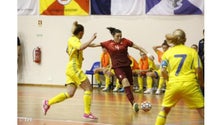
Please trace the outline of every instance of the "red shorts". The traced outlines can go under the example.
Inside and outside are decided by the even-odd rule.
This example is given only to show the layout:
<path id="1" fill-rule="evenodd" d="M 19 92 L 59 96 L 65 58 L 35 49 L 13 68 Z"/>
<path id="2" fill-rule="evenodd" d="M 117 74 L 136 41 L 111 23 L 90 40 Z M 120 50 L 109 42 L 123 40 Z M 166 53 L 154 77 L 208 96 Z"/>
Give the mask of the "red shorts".
<path id="1" fill-rule="evenodd" d="M 133 79 L 132 70 L 130 66 L 126 67 L 122 67 L 114 68 L 115 75 L 119 80 L 121 84 L 121 81 L 125 78 L 127 78 L 131 86 L 132 84 L 133 86 Z"/>

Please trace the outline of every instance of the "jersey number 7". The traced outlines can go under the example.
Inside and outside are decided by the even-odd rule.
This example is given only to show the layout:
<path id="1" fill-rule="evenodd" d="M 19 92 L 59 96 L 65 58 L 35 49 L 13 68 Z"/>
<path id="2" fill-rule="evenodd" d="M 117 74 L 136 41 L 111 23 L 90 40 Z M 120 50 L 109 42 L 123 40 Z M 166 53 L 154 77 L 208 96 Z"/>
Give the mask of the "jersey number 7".
<path id="1" fill-rule="evenodd" d="M 176 71 L 175 76 L 179 76 L 178 75 L 180 72 L 185 60 L 187 56 L 186 54 L 178 54 L 173 56 L 176 58 L 181 58 L 181 60 Z"/>

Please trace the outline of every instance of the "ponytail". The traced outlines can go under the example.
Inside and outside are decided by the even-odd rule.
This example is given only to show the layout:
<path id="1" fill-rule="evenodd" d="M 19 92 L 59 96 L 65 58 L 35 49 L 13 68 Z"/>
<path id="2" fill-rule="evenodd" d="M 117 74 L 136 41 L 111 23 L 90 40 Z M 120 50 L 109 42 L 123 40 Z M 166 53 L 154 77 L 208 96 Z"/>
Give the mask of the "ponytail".
<path id="1" fill-rule="evenodd" d="M 113 36 L 117 33 L 121 33 L 121 30 L 111 27 L 107 27 L 107 28 L 110 32 L 112 36 L 113 34 Z"/>
<path id="2" fill-rule="evenodd" d="M 74 35 L 78 35 L 79 32 L 84 31 L 84 27 L 80 24 L 79 25 L 77 21 L 75 21 L 74 23 L 73 21 L 73 25 L 72 34 Z"/>

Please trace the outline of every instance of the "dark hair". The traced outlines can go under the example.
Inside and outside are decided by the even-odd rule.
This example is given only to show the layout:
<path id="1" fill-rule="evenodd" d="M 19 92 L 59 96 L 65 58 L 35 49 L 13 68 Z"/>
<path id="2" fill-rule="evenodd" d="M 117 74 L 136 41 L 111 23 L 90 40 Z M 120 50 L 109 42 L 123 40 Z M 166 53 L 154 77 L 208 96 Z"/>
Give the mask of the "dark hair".
<path id="1" fill-rule="evenodd" d="M 79 32 L 84 31 L 84 27 L 80 24 L 79 25 L 77 21 L 76 20 L 73 24 L 74 26 L 73 35 L 77 35 Z"/>
<path id="2" fill-rule="evenodd" d="M 168 47 L 169 47 L 169 46 L 166 40 L 164 40 L 164 43 L 163 41 L 162 46 L 165 45 Z"/>
<path id="3" fill-rule="evenodd" d="M 121 30 L 111 27 L 107 27 L 107 28 L 113 36 L 117 33 L 122 33 Z"/>
<path id="4" fill-rule="evenodd" d="M 194 46 L 197 48 L 198 48 L 197 44 L 192 44 L 191 47 Z"/>

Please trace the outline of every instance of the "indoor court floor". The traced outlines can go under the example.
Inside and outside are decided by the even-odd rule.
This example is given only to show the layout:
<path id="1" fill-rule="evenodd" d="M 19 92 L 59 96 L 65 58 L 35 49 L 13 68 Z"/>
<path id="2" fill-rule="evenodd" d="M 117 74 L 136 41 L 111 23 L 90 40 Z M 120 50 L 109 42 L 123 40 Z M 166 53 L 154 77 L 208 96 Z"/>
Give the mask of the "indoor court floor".
<path id="1" fill-rule="evenodd" d="M 157 115 L 161 109 L 161 102 L 164 95 L 146 94 L 142 94 L 134 93 L 134 96 L 137 102 L 150 101 L 152 105 L 152 109 L 148 112 L 144 112 L 143 109 L 136 113 L 133 111 L 131 106 L 129 102 L 124 93 L 108 92 L 104 92 L 100 89 L 94 88 L 93 93 L 91 109 L 92 113 L 98 117 L 98 120 L 90 120 L 82 118 L 83 112 L 83 89 L 78 89 L 75 94 L 73 98 L 68 99 L 60 103 L 51 106 L 46 116 L 44 116 L 41 108 L 43 99 L 48 99 L 56 95 L 61 92 L 65 92 L 66 88 L 62 86 L 50 86 L 22 85 L 18 85 L 18 92 L 17 121 L 18 125 L 155 125 L 155 120 Z M 204 121 L 199 115 L 196 110 L 191 110 L 186 107 L 181 100 L 171 111 L 167 119 L 166 125 L 204 125 Z"/>

